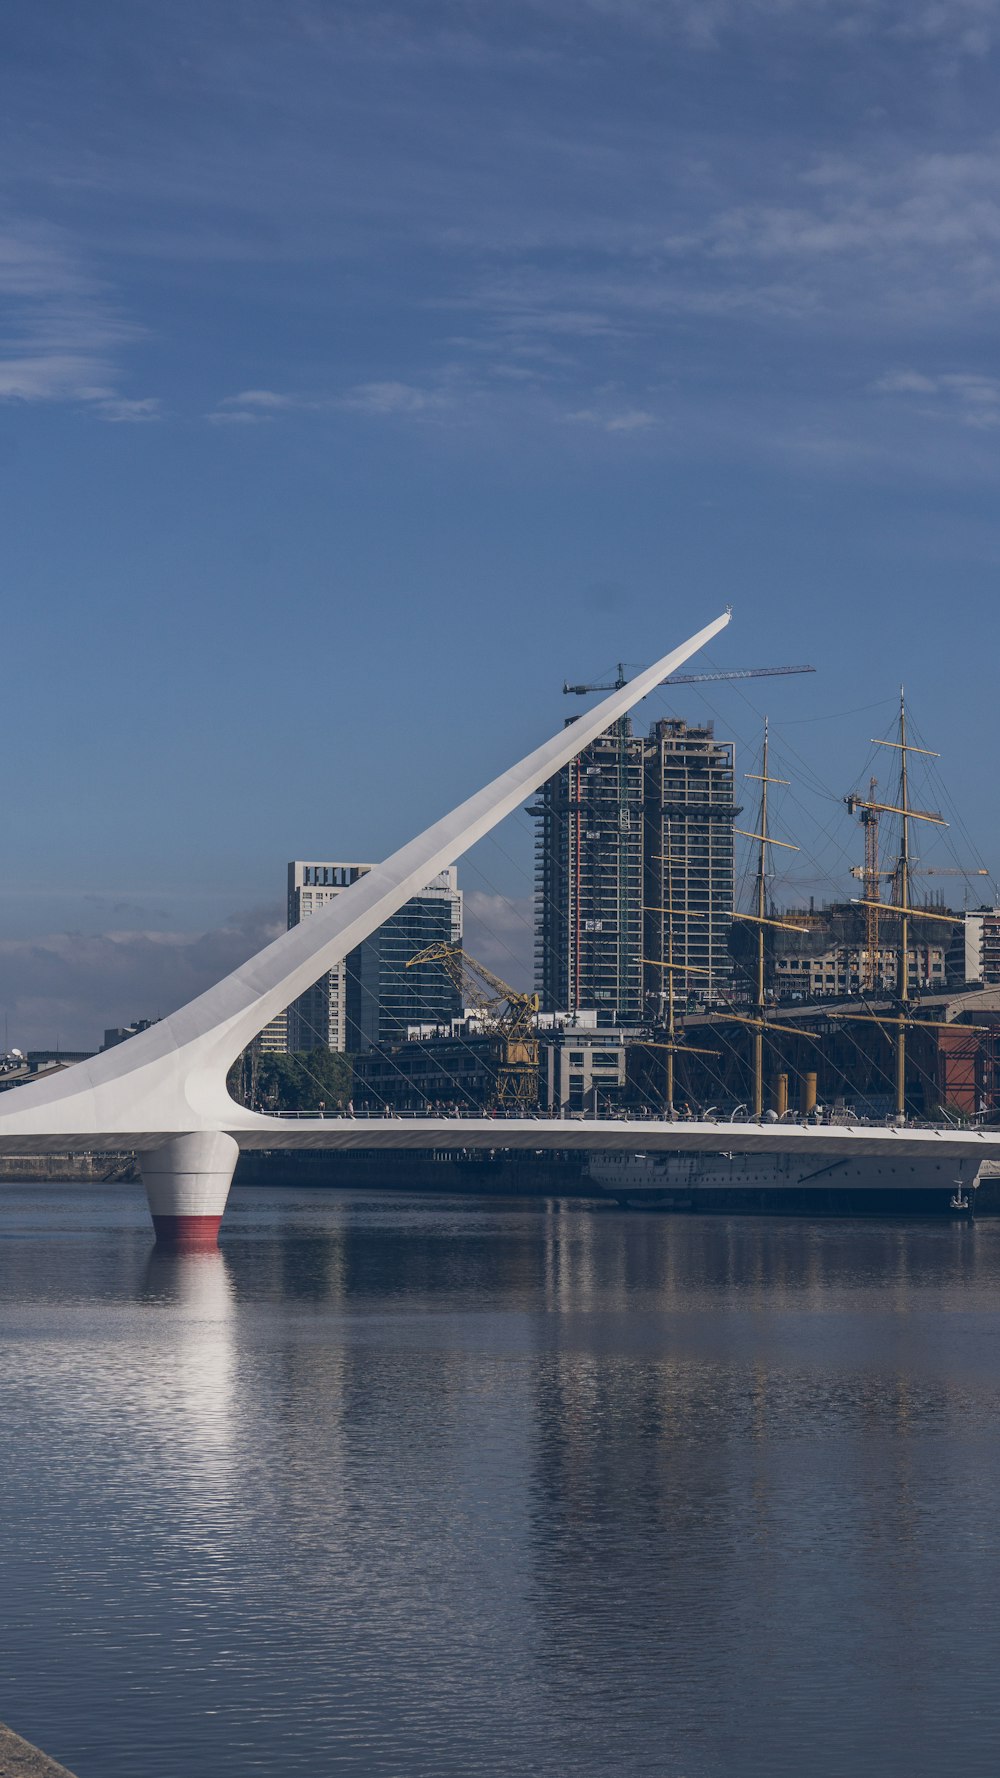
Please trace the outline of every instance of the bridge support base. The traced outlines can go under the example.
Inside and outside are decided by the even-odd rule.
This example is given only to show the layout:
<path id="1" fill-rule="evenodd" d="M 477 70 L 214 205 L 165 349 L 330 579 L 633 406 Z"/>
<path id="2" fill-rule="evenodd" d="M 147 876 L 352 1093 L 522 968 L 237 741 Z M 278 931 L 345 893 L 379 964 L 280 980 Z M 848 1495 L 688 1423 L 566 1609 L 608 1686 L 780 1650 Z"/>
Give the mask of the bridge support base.
<path id="1" fill-rule="evenodd" d="M 158 1245 L 186 1250 L 215 1247 L 238 1155 L 238 1143 L 224 1132 L 199 1132 L 171 1138 L 159 1147 L 140 1155 L 141 1170 Z"/>

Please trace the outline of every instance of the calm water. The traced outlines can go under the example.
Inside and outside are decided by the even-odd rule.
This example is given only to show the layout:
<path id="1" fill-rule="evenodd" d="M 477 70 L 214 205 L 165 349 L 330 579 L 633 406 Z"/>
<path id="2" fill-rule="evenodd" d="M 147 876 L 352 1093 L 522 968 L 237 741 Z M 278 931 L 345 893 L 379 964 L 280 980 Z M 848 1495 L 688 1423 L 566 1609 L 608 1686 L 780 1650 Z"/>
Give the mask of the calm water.
<path id="1" fill-rule="evenodd" d="M 151 1254 L 144 1205 L 135 1188 L 0 1187 L 0 1425 L 4 1455 L 0 1548 L 0 1715 L 87 1778 L 242 1778 L 246 1774 L 358 1778 L 733 1778 L 984 1775 L 1000 1770 L 1000 1226 L 671 1218 L 552 1204 L 245 1190 L 234 1195 L 220 1254 L 174 1260 Z"/>

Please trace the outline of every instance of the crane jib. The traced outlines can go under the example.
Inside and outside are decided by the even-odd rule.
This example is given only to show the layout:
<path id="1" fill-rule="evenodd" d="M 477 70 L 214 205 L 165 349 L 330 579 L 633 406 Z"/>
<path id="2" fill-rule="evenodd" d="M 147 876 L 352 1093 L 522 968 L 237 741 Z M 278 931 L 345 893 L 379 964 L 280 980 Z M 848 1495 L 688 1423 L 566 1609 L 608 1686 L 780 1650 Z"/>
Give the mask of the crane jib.
<path id="1" fill-rule="evenodd" d="M 783 666 L 727 670 L 696 674 L 679 674 L 671 675 L 661 681 L 661 685 L 698 684 L 725 681 L 736 681 L 766 677 L 798 675 L 817 671 L 812 665 L 789 665 Z M 567 682 L 562 687 L 564 695 L 586 695 L 593 692 L 606 692 L 622 689 L 627 682 L 623 663 L 619 663 L 618 677 L 613 682 L 572 684 Z"/>

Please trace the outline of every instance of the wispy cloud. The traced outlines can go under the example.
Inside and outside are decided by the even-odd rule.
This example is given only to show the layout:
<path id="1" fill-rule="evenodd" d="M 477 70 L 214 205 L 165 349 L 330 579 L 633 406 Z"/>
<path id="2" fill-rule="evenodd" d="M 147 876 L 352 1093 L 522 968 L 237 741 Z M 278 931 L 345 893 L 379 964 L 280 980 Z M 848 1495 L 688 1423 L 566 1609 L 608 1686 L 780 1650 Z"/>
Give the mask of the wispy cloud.
<path id="1" fill-rule="evenodd" d="M 265 389 L 249 390 L 223 399 L 206 417 L 214 425 L 254 425 L 268 422 L 279 415 L 308 412 L 325 413 L 344 411 L 379 417 L 408 417 L 438 415 L 456 403 L 458 390 L 446 386 L 456 379 L 446 365 L 438 374 L 436 382 L 424 385 L 393 379 L 375 380 L 355 385 L 339 396 L 289 394 Z"/>
<path id="2" fill-rule="evenodd" d="M 799 203 L 755 203 L 721 211 L 699 235 L 682 236 L 667 245 L 681 252 L 702 249 L 717 258 L 787 258 L 818 260 L 857 252 L 881 257 L 902 250 L 937 250 L 952 255 L 967 249 L 996 248 L 1000 242 L 1000 199 L 998 195 L 1000 145 L 993 141 L 983 147 L 961 153 L 901 155 L 888 162 L 883 154 L 868 159 L 844 155 L 818 157 L 799 175 Z"/>
<path id="3" fill-rule="evenodd" d="M 631 409 L 611 416 L 606 423 L 606 430 L 610 432 L 630 432 L 647 429 L 658 424 L 655 415 L 643 409 Z"/>
<path id="4" fill-rule="evenodd" d="M 270 420 L 275 414 L 295 409 L 320 405 L 309 398 L 261 388 L 247 390 L 223 398 L 214 409 L 204 416 L 211 423 L 217 425 L 251 425 Z"/>
<path id="5" fill-rule="evenodd" d="M 780 327 L 786 338 L 854 334 L 872 342 L 898 326 L 953 329 L 958 319 L 992 316 L 1000 295 L 1000 137 L 959 153 L 871 152 L 807 157 L 793 172 L 760 156 L 754 170 L 757 194 L 752 201 L 726 201 L 725 190 L 738 182 L 738 170 L 702 183 L 694 203 L 675 190 L 663 206 L 671 211 L 658 233 L 651 229 L 648 209 L 616 219 L 603 244 L 594 238 L 593 216 L 585 218 L 574 250 L 571 217 L 560 220 L 558 241 L 547 253 L 507 240 L 461 301 L 503 353 L 531 342 L 572 349 L 591 369 L 602 358 L 609 366 L 649 357 L 651 340 L 665 343 L 678 319 L 689 320 L 747 347 L 753 334 Z"/>
<path id="6" fill-rule="evenodd" d="M 245 409 L 235 409 L 221 408 L 206 413 L 205 418 L 209 423 L 215 426 L 255 426 L 266 420 L 269 416 Z"/>
<path id="7" fill-rule="evenodd" d="M 239 432 L 302 416 L 417 427 L 544 428 L 572 416 L 595 433 L 668 436 L 662 390 L 707 440 L 716 382 L 746 398 L 767 352 L 812 351 L 795 374 L 796 398 L 832 387 L 832 339 L 895 356 L 894 331 L 937 328 L 936 359 L 946 330 L 994 313 L 1000 290 L 1000 136 L 984 102 L 955 129 L 934 71 L 947 55 L 977 56 L 996 31 L 1000 0 L 511 0 L 430 0 L 418 18 L 383 0 L 302 0 L 279 22 L 253 10 L 245 31 L 228 30 L 236 0 L 223 0 L 220 18 L 198 34 L 198 58 L 162 76 L 141 64 L 163 102 L 204 100 L 205 136 L 197 151 L 174 131 L 173 154 L 115 153 L 95 137 L 85 168 L 51 167 L 49 181 L 135 221 L 104 250 L 177 268 L 209 316 L 227 282 L 252 289 L 256 359 L 241 338 L 226 396 L 197 398 L 208 426 Z M 122 390 L 122 364 L 136 333 L 60 232 L 20 233 L 9 253 L 0 241 L 0 290 L 22 306 L 23 330 L 0 366 L 0 399 L 86 402 L 106 420 L 149 420 L 160 410 L 151 397 Z M 860 408 L 873 371 L 870 355 L 851 378 Z M 825 124 L 835 98 L 842 151 L 831 153 Z M 451 81 L 456 54 L 469 62 L 469 82 Z M 250 131 L 242 107 L 267 92 Z M 294 264 L 299 294 L 291 311 L 287 273 Z M 175 335 L 163 347 L 183 358 L 186 341 Z M 213 268 L 199 291 L 198 256 Z"/>
<path id="8" fill-rule="evenodd" d="M 873 0 L 583 0 L 586 9 L 619 25 L 659 35 L 674 32 L 699 49 L 716 49 L 727 40 L 771 28 L 786 36 L 802 32 L 827 34 L 834 39 L 904 41 L 951 44 L 957 52 L 978 57 L 988 52 L 995 38 L 1000 11 L 997 0 Z M 541 11 L 566 13 L 563 0 L 534 0 Z"/>
<path id="9" fill-rule="evenodd" d="M 123 316 L 107 289 L 84 269 L 78 254 L 61 233 L 22 223 L 9 223 L 0 230 L 0 313 L 4 321 L 0 342 L 0 400 L 33 403 L 64 402 L 85 405 L 110 422 L 149 421 L 159 417 L 160 403 L 156 397 L 129 398 L 120 393 L 120 355 L 141 336 L 141 329 Z"/>
<path id="10" fill-rule="evenodd" d="M 617 412 L 605 412 L 592 408 L 587 408 L 573 411 L 565 415 L 566 421 L 570 423 L 593 426 L 609 433 L 627 433 L 646 430 L 658 424 L 657 417 L 647 410 L 635 408 Z"/>
<path id="11" fill-rule="evenodd" d="M 219 406 L 252 411 L 271 412 L 290 408 L 302 404 L 303 398 L 267 389 L 250 389 L 224 399 Z"/>
<path id="12" fill-rule="evenodd" d="M 112 423 L 143 423 L 158 420 L 162 415 L 162 404 L 158 398 L 129 399 L 116 396 L 109 392 L 106 396 L 96 399 L 95 405 L 104 418 Z"/>
<path id="13" fill-rule="evenodd" d="M 164 1015 L 213 984 L 276 936 L 282 928 L 280 910 L 267 908 L 233 914 L 220 928 L 200 933 L 119 929 L 91 935 L 63 932 L 18 940 L 0 940 L 4 1009 L 11 1041 L 23 1049 L 53 1046 L 58 1039 L 63 1048 L 98 1048 L 105 1027 L 129 1023 L 135 1018 Z"/>
<path id="14" fill-rule="evenodd" d="M 365 382 L 350 390 L 341 400 L 340 406 L 357 412 L 379 416 L 411 416 L 438 413 L 449 404 L 444 391 L 395 380 Z"/>
<path id="15" fill-rule="evenodd" d="M 948 373 L 932 375 L 907 369 L 888 373 L 879 379 L 874 386 L 877 393 L 918 398 L 921 411 L 934 416 L 955 420 L 976 430 L 992 430 L 1000 425 L 1000 378 L 976 373 Z"/>
<path id="16" fill-rule="evenodd" d="M 786 39 L 807 34 L 839 41 L 914 42 L 934 46 L 945 42 L 964 55 L 978 57 L 988 52 L 996 37 L 998 0 L 505 0 L 469 0 L 460 8 L 431 2 L 422 9 L 419 28 L 408 29 L 405 13 L 383 4 L 325 9 L 314 3 L 299 10 L 313 42 L 355 52 L 367 42 L 379 42 L 387 59 L 437 58 L 481 65 L 484 60 L 531 63 L 566 54 L 570 27 L 585 51 L 588 30 L 677 42 L 702 52 L 724 48 L 728 42 L 771 32 Z"/>

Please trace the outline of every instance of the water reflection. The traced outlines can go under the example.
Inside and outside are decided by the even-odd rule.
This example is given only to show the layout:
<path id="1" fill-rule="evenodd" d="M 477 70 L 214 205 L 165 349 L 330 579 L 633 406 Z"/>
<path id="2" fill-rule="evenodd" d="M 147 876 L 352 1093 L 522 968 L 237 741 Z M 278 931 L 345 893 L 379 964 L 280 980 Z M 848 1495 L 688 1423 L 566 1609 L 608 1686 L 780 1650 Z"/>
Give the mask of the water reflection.
<path id="1" fill-rule="evenodd" d="M 168 1468 L 171 1490 L 182 1487 L 191 1502 L 181 1509 L 188 1529 L 192 1518 L 211 1536 L 231 1504 L 233 1473 L 235 1347 L 233 1323 L 235 1300 L 227 1259 L 223 1252 L 168 1253 L 153 1248 L 147 1260 L 137 1301 L 145 1310 L 169 1316 L 169 1341 L 155 1340 L 155 1357 L 147 1346 L 141 1383 L 135 1378 L 130 1384 L 129 1410 L 136 1424 L 136 1436 L 149 1441 L 151 1460 Z"/>
<path id="2" fill-rule="evenodd" d="M 533 1372 L 532 1599 L 542 1632 L 537 1649 L 562 1721 L 588 1724 L 589 1746 L 613 1761 L 616 1725 L 629 1712 L 631 1769 L 681 1771 L 718 1759 L 723 1770 L 797 1772 L 806 1755 L 819 1771 L 937 1770 L 955 1731 L 954 1697 L 969 1684 L 969 1624 L 994 1639 L 993 1613 L 980 1562 L 984 1542 L 995 1565 L 998 1483 L 985 1454 L 996 1447 L 1000 1378 L 995 1350 L 986 1364 L 970 1320 L 980 1285 L 989 1292 L 985 1328 L 995 1340 L 996 1231 L 677 1222 L 655 1231 L 617 1228 L 597 1251 L 562 1225 L 547 1229 L 547 1306 L 561 1314 L 559 1339 L 540 1321 Z M 989 1769 L 984 1737 L 969 1769 Z M 990 1692 L 989 1734 L 998 1726 Z M 976 1660 L 985 1686 L 989 1662 Z"/>
<path id="3" fill-rule="evenodd" d="M 994 1601 L 1000 1580 L 1000 1226 L 835 1224 L 634 1216 L 576 1206 L 298 1193 L 237 1192 L 219 1254 L 150 1253 L 147 1229 L 128 1193 L 98 1198 L 92 1230 L 79 1193 L 33 1195 L 0 1194 L 0 1406 L 9 1440 L 0 1544 L 0 1648 L 9 1714 L 86 1778 L 241 1778 L 336 1771 L 346 1778 L 564 1778 L 709 1778 L 993 1771 L 998 1728 L 992 1673 L 1000 1648 Z"/>

